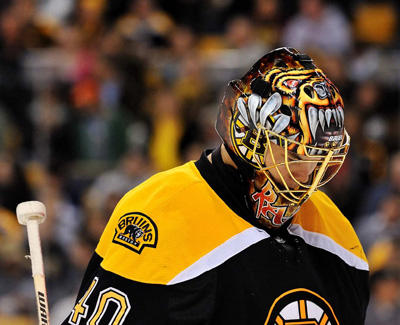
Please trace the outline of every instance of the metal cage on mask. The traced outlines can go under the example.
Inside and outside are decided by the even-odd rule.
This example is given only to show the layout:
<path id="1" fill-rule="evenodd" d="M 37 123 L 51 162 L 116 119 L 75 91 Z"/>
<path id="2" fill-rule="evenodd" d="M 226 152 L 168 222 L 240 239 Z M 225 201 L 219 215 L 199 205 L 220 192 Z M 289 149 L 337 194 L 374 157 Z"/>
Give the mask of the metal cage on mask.
<path id="1" fill-rule="evenodd" d="M 257 164 L 258 170 L 264 173 L 275 189 L 276 193 L 281 195 L 293 205 L 300 205 L 305 202 L 314 191 L 328 182 L 336 175 L 343 163 L 349 149 L 350 137 L 344 129 L 344 140 L 342 144 L 334 147 L 327 147 L 323 148 L 309 145 L 289 139 L 267 129 L 258 123 L 257 127 L 258 131 L 257 136 L 254 142 L 252 157 Z M 302 182 L 292 173 L 293 166 L 300 164 L 312 164 L 316 166 L 306 182 Z M 290 160 L 288 150 L 291 145 L 295 145 L 303 149 L 304 155 L 304 159 Z M 275 156 L 272 139 L 278 140 L 284 150 L 284 161 L 277 161 Z M 291 188 L 282 173 L 281 167 L 285 168 L 290 178 L 294 181 L 297 186 L 295 188 Z M 267 154 L 271 156 L 272 164 L 268 165 L 265 164 Z M 274 179 L 271 174 L 272 169 L 276 171 L 279 179 Z"/>

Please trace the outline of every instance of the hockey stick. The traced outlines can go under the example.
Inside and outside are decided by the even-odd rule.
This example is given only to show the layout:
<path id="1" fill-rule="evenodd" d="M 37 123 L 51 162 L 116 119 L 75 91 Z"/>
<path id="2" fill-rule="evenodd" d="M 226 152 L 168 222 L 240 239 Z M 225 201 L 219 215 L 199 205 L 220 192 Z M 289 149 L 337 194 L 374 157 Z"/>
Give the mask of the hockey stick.
<path id="1" fill-rule="evenodd" d="M 30 252 L 30 256 L 32 267 L 32 274 L 34 281 L 35 292 L 37 305 L 38 319 L 40 325 L 49 325 L 49 312 L 47 294 L 45 282 L 44 267 L 39 232 L 39 224 L 43 222 L 46 218 L 46 209 L 43 203 L 36 201 L 29 201 L 18 204 L 16 211 L 19 223 L 27 226 L 27 230 Z"/>

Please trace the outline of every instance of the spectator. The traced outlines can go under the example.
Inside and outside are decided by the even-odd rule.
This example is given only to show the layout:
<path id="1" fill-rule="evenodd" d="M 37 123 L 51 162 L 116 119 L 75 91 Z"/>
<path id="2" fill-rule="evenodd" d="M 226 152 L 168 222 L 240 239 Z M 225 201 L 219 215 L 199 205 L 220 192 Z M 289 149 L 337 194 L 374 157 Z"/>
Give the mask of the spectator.
<path id="1" fill-rule="evenodd" d="M 375 242 L 382 240 L 386 240 L 398 237 L 400 237 L 400 196 L 397 192 L 396 194 L 390 194 L 382 200 L 378 210 L 368 215 L 361 216 L 355 225 L 355 229 L 367 255 L 369 250 Z"/>
<path id="2" fill-rule="evenodd" d="M 130 10 L 118 20 L 116 27 L 117 31 L 127 39 L 131 41 L 136 52 L 142 57 L 147 56 L 146 51 L 154 47 L 165 46 L 168 35 L 172 30 L 174 24 L 171 18 L 164 12 L 156 7 L 154 0 L 133 0 L 130 6 Z"/>
<path id="3" fill-rule="evenodd" d="M 365 325 L 379 325 L 400 324 L 400 274 L 399 270 L 393 269 L 384 269 L 371 275 L 371 298 L 366 317 Z"/>
<path id="4" fill-rule="evenodd" d="M 102 210 L 100 211 L 108 210 L 106 204 L 108 199 L 113 195 L 117 196 L 118 201 L 123 195 L 125 193 L 146 179 L 151 173 L 151 167 L 143 153 L 136 151 L 138 152 L 126 152 L 116 167 L 105 172 L 97 177 L 92 184 L 87 190 L 84 203 L 86 208 L 89 209 Z M 111 206 L 111 210 L 113 210 L 115 206 Z"/>
<path id="5" fill-rule="evenodd" d="M 273 48 L 278 44 L 281 25 L 280 21 L 282 21 L 281 6 L 282 8 L 281 2 L 277 0 L 256 0 L 252 11 L 252 15 L 254 19 L 255 29 L 257 32 L 257 38 L 262 41 L 265 45 L 267 49 Z"/>
<path id="6" fill-rule="evenodd" d="M 380 202 L 391 192 L 400 193 L 400 152 L 396 152 L 391 156 L 387 165 L 387 177 L 382 181 L 372 185 L 364 191 L 364 199 L 361 204 L 360 211 L 361 215 L 369 213 L 376 211 L 378 207 Z"/>
<path id="7" fill-rule="evenodd" d="M 12 157 L 4 153 L 0 155 L 0 202 L 1 206 L 2 206 L 10 211 L 14 211 L 19 203 L 23 201 L 29 200 L 32 196 L 32 192 L 27 180 L 23 169 Z"/>
<path id="8" fill-rule="evenodd" d="M 177 166 L 180 162 L 180 157 L 179 146 L 181 141 L 184 128 L 184 124 L 181 115 L 181 103 L 175 94 L 166 88 L 158 90 L 155 95 L 149 98 L 149 104 L 152 116 L 152 123 L 154 131 L 151 141 L 150 148 L 150 158 L 152 161 L 156 170 L 160 171 Z"/>
<path id="9" fill-rule="evenodd" d="M 352 45 L 351 31 L 349 23 L 346 17 L 337 6 L 327 4 L 325 0 L 298 0 L 299 12 L 290 19 L 284 29 L 281 42 L 286 45 L 295 47 L 303 51 L 312 51 L 328 53 L 342 56 L 350 53 Z"/>

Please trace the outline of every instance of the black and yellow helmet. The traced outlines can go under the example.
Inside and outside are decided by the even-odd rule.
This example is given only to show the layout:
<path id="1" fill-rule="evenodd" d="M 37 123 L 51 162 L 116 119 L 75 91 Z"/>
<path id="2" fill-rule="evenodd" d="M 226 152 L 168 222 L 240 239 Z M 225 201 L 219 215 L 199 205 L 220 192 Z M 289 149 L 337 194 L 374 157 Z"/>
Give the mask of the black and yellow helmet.
<path id="1" fill-rule="evenodd" d="M 254 170 L 254 178 L 262 181 L 263 186 L 254 189 L 250 196 L 256 196 L 268 187 L 277 195 L 273 204 L 286 209 L 276 226 L 290 218 L 317 188 L 327 183 L 337 172 L 341 166 L 347 153 L 350 139 L 344 128 L 344 104 L 337 88 L 313 62 L 309 56 L 293 48 L 279 48 L 265 55 L 240 79 L 231 81 L 228 85 L 218 116 L 216 124 L 217 131 L 239 169 L 247 167 Z M 301 163 L 314 165 L 313 171 L 307 180 L 300 180 L 293 172 L 293 167 Z M 283 148 L 285 160 L 275 160 L 273 148 L 277 146 Z M 257 218 L 269 218 L 260 212 L 255 208 Z M 290 181 L 282 174 L 282 167 L 290 177 Z M 268 217 L 274 219 L 272 211 Z"/>

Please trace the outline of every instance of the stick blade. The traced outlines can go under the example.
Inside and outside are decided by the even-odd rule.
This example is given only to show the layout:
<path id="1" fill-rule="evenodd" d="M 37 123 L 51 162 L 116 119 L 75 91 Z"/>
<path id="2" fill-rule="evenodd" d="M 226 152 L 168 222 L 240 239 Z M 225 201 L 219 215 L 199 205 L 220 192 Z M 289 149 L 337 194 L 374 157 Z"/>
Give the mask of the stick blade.
<path id="1" fill-rule="evenodd" d="M 46 208 L 44 204 L 42 202 L 38 201 L 25 201 L 27 202 L 23 202 L 19 203 L 16 209 L 17 219 L 18 217 L 18 222 L 23 225 L 26 225 L 28 220 L 33 220 L 31 219 L 37 220 L 39 224 L 45 221 L 46 217 Z"/>

